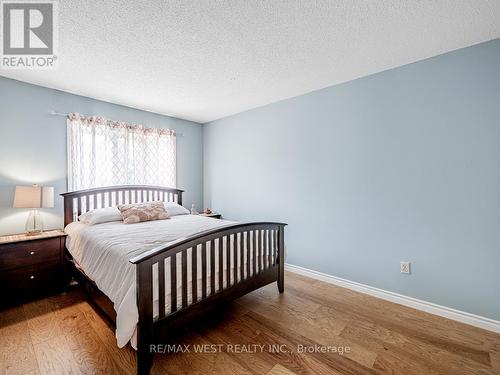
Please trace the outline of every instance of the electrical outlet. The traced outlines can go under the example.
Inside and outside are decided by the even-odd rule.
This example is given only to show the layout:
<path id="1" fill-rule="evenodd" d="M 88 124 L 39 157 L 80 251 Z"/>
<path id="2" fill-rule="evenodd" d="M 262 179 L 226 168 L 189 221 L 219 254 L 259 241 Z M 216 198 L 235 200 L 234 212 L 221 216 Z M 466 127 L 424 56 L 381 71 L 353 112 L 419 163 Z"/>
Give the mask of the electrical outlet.
<path id="1" fill-rule="evenodd" d="M 401 261 L 400 264 L 400 272 L 403 274 L 411 274 L 411 263 L 406 261 Z"/>

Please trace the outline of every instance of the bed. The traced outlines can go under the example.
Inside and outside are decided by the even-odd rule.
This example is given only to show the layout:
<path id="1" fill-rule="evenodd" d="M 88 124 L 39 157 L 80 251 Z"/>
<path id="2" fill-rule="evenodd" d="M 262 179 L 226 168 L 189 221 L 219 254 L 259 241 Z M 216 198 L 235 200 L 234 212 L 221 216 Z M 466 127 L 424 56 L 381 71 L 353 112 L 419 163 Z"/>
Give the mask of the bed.
<path id="1" fill-rule="evenodd" d="M 83 286 L 89 296 L 115 325 L 118 346 L 123 346 L 130 342 L 137 350 L 137 374 L 149 374 L 152 362 L 151 345 L 165 343 L 177 329 L 232 300 L 263 286 L 276 281 L 280 294 L 284 289 L 284 223 L 265 222 L 241 223 L 204 217 L 196 215 L 178 215 L 170 219 L 132 224 L 112 222 L 89 226 L 76 221 L 80 215 L 96 208 L 112 207 L 121 204 L 157 201 L 176 202 L 182 205 L 182 189 L 151 186 L 114 186 L 64 193 L 64 219 L 67 234 L 66 254 L 68 270 Z"/>

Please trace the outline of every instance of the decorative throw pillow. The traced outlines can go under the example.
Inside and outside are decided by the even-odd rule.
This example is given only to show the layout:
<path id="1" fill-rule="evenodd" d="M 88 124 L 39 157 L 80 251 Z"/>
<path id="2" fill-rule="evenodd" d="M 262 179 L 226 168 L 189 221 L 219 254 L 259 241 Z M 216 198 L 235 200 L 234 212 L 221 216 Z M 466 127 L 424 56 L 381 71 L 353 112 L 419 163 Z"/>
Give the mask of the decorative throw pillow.
<path id="1" fill-rule="evenodd" d="M 92 210 L 83 214 L 78 217 L 80 222 L 88 225 L 92 225 L 109 222 L 119 221 L 123 221 L 120 211 L 115 207 L 109 207 L 105 208 L 100 208 Z"/>
<path id="2" fill-rule="evenodd" d="M 169 219 L 169 216 L 166 210 L 163 202 L 148 202 L 146 203 L 142 203 L 123 205 L 118 205 L 118 209 L 120 210 L 123 221 L 125 224 L 129 224 L 148 221 L 158 220 Z"/>
<path id="3" fill-rule="evenodd" d="M 190 214 L 190 211 L 182 206 L 175 202 L 164 202 L 164 205 L 166 210 L 170 217 L 174 216 Z"/>

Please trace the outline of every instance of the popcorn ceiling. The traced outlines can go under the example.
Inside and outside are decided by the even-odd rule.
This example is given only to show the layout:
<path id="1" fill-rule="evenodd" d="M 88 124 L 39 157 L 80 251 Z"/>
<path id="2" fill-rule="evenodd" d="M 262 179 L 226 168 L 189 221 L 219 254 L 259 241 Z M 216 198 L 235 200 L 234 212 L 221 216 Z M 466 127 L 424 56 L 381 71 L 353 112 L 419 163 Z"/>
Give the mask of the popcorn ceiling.
<path id="1" fill-rule="evenodd" d="M 197 1 L 175 0 L 129 1 L 59 0 L 59 69 L 51 71 L 31 70 L 0 70 L 0 75 L 93 98 L 203 123 L 253 108 L 488 40 L 500 37 L 500 1 L 472 0 L 468 1 L 446 0 L 421 1 L 301 0 L 271 1 L 267 0 Z"/>

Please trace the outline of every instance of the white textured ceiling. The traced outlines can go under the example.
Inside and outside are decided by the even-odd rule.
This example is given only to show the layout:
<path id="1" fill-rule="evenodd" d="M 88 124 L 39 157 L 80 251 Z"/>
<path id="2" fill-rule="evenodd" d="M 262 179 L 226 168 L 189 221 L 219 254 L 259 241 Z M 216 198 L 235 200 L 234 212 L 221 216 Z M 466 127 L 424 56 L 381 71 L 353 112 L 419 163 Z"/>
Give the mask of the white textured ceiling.
<path id="1" fill-rule="evenodd" d="M 500 0 L 281 0 L 195 1 L 179 0 L 155 1 L 121 0 L 61 0 L 59 4 L 59 68 L 53 71 L 1 70 L 1 75 L 98 99 L 203 123 L 256 107 L 484 41 L 500 37 Z"/>

